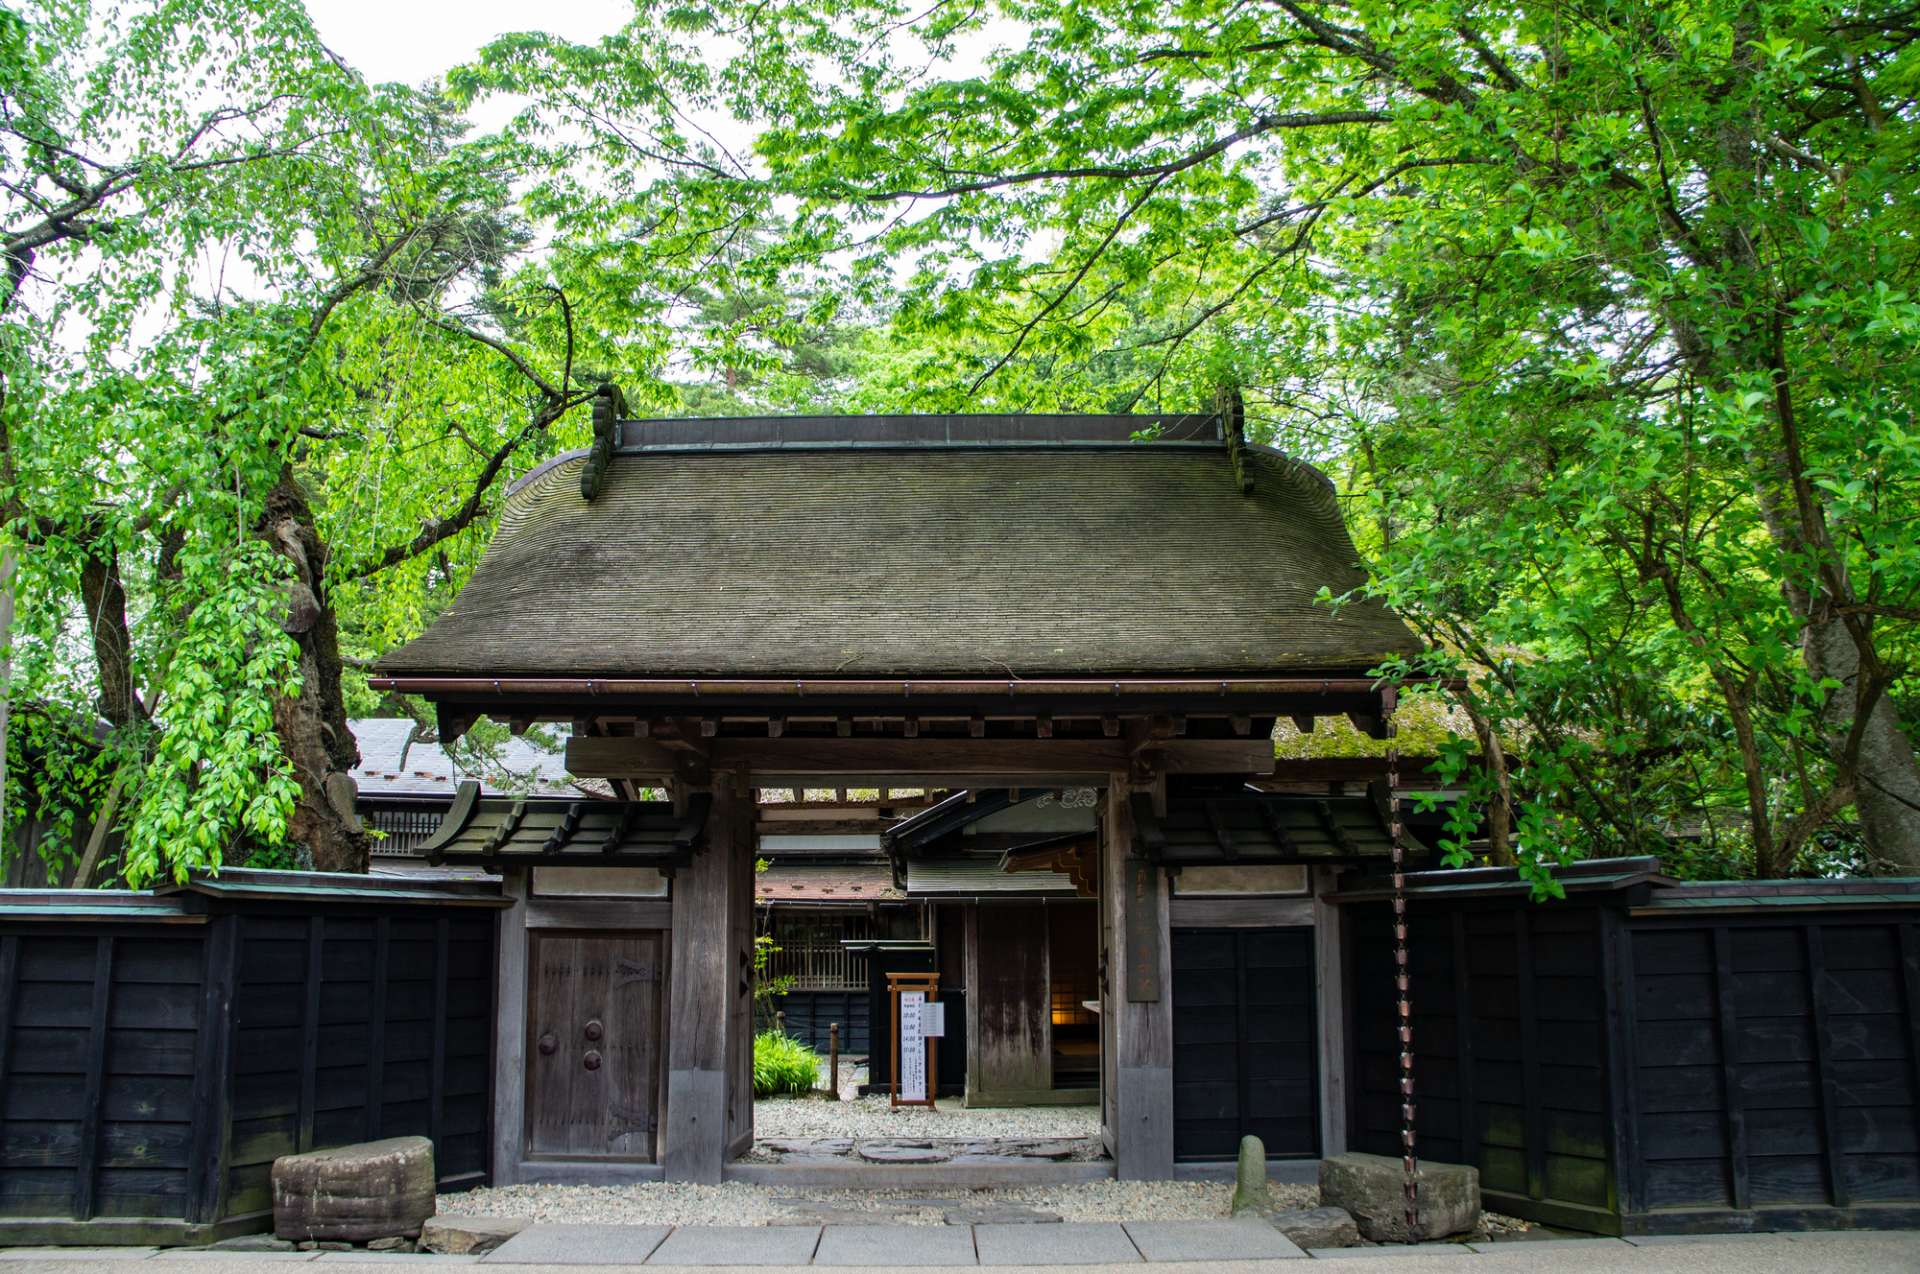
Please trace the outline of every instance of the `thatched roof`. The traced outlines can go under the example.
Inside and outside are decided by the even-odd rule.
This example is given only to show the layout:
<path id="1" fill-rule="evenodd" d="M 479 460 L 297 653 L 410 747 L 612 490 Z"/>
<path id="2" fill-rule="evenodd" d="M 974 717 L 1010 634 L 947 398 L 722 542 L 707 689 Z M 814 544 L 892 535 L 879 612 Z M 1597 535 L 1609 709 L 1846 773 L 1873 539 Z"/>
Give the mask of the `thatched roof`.
<path id="1" fill-rule="evenodd" d="M 1382 606 L 1363 602 L 1333 613 L 1313 601 L 1321 586 L 1342 593 L 1363 578 L 1329 483 L 1310 467 L 1263 448 L 1241 448 L 1244 495 L 1213 417 L 871 417 L 788 421 L 626 422 L 592 501 L 581 495 L 585 453 L 563 457 L 528 476 L 510 495 L 497 536 L 466 588 L 422 636 L 379 661 L 382 674 L 428 676 L 996 676 L 1359 671 L 1418 646 L 1408 628 Z M 1133 442 L 1134 433 L 1159 421 L 1172 441 Z"/>

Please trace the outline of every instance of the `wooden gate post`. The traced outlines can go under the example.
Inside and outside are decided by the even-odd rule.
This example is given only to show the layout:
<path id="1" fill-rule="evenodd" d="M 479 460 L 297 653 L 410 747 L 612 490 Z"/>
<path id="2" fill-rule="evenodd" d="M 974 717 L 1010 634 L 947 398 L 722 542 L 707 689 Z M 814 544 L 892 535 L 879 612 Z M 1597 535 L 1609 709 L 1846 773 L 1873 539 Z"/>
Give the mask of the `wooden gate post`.
<path id="1" fill-rule="evenodd" d="M 666 1180 L 718 1184 L 729 1152 L 751 1136 L 750 1040 L 752 857 L 751 810 L 729 774 L 715 773 L 706 845 L 675 875 L 672 886 L 672 924 L 668 1024 L 668 1063 L 663 1169 Z"/>
<path id="2" fill-rule="evenodd" d="M 1111 1103 L 1103 1103 L 1109 1123 L 1106 1133 L 1119 1180 L 1170 1179 L 1173 1171 L 1172 1000 L 1165 872 L 1136 858 L 1135 825 L 1131 802 L 1136 792 L 1151 791 L 1151 785 L 1136 786 L 1134 775 L 1111 775 L 1102 836 L 1100 886 L 1106 915 L 1108 963 L 1103 1009 L 1112 1026 L 1102 1030 L 1113 1051 Z"/>

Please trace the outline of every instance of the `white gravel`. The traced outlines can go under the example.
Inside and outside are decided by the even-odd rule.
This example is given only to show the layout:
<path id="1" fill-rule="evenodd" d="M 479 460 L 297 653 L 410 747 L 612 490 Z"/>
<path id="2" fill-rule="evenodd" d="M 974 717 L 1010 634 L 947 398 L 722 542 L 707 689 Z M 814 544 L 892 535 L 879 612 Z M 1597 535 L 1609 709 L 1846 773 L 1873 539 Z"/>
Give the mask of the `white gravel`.
<path id="1" fill-rule="evenodd" d="M 828 1212 L 865 1214 L 878 1223 L 941 1225 L 949 1212 L 996 1208 L 1018 1208 L 1057 1215 L 1066 1221 L 1220 1218 L 1228 1215 L 1231 1185 L 1221 1182 L 1119 1182 L 1109 1180 L 1056 1186 L 1009 1187 L 974 1190 L 934 1187 L 915 1190 L 811 1190 L 732 1183 L 714 1186 L 665 1183 L 613 1186 L 516 1185 L 441 1196 L 437 1204 L 442 1215 L 528 1216 L 537 1222 L 756 1226 Z M 1274 1186 L 1274 1193 L 1294 1206 L 1312 1206 L 1318 1191 L 1312 1186 Z"/>
<path id="2" fill-rule="evenodd" d="M 1101 1131 L 1098 1105 L 985 1109 L 968 1109 L 957 1099 L 940 1100 L 935 1107 L 891 1107 L 887 1096 L 872 1095 L 846 1103 L 824 1098 L 765 1099 L 755 1102 L 754 1117 L 756 1138 L 788 1140 L 812 1138 L 1023 1139 L 1059 1139 L 1097 1137 Z"/>

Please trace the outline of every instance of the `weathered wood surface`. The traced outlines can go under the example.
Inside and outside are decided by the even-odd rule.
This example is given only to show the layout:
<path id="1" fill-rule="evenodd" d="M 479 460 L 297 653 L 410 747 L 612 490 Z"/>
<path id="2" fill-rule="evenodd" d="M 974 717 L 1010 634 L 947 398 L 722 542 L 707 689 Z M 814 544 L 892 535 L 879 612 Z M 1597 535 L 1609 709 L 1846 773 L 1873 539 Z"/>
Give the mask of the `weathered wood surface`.
<path id="1" fill-rule="evenodd" d="M 1051 783 L 1101 784 L 1110 771 L 1123 770 L 1131 763 L 1132 746 L 1123 739 L 1047 739 L 933 738 L 910 739 L 818 738 L 710 739 L 700 749 L 714 772 L 750 773 L 755 786 L 774 786 L 852 776 L 866 783 L 886 783 L 904 779 L 964 786 L 1036 786 Z M 685 750 L 650 738 L 575 736 L 567 741 L 567 767 L 577 777 L 670 777 L 680 770 Z M 1158 743 L 1166 770 L 1175 773 L 1264 773 L 1272 768 L 1271 744 L 1263 739 L 1173 739 Z"/>
<path id="2" fill-rule="evenodd" d="M 707 844 L 675 878 L 672 899 L 667 1081 L 662 1158 L 667 1180 L 718 1183 L 735 1130 L 730 1092 L 750 1077 L 740 1071 L 742 1034 L 750 1011 L 750 954 L 738 943 L 751 919 L 751 808 L 728 778 L 716 778 Z"/>
<path id="3" fill-rule="evenodd" d="M 1263 928 L 1313 925 L 1316 915 L 1316 904 L 1312 898 L 1240 897 L 1215 896 L 1199 897 L 1181 897 L 1176 893 L 1169 901 L 1169 925 L 1175 928 Z"/>
<path id="4" fill-rule="evenodd" d="M 651 1160 L 654 1156 L 660 1045 L 663 945 L 659 934 L 588 934 L 569 931 L 544 931 L 531 934 L 528 1014 L 531 1049 L 526 1061 L 528 1155 L 546 1157 Z"/>
<path id="5" fill-rule="evenodd" d="M 968 1054 L 968 1100 L 970 1105 L 1010 1104 L 1051 1091 L 1053 1082 L 1049 993 L 1050 958 L 1046 906 L 1039 902 L 982 903 L 970 909 L 969 964 L 967 979 L 970 1047 Z"/>
<path id="6" fill-rule="evenodd" d="M 1318 896 L 1333 886 L 1333 873 L 1327 869 L 1316 869 L 1311 883 L 1315 892 L 1311 915 L 1314 931 L 1316 1005 L 1320 1059 L 1320 1086 L 1321 1154 L 1328 1155 L 1343 1153 L 1347 1148 L 1347 1013 L 1342 912 Z"/>
<path id="7" fill-rule="evenodd" d="M 1132 799 L 1135 790 L 1130 772 L 1108 776 L 1106 819 L 1102 831 L 1101 887 L 1110 956 L 1109 983 L 1103 998 L 1104 1017 L 1113 1023 L 1107 1042 L 1114 1059 L 1109 1076 L 1113 1097 L 1106 1134 L 1111 1144 L 1119 1178 L 1129 1180 L 1162 1179 L 1171 1175 L 1174 1161 L 1171 1002 L 1162 992 L 1170 977 L 1166 922 L 1166 882 L 1158 870 L 1143 879 L 1127 868 L 1135 847 Z M 1157 951 L 1129 951 L 1129 936 L 1140 937 L 1150 930 L 1137 919 L 1143 905 L 1159 915 Z M 1151 894 L 1137 903 L 1133 888 L 1143 885 Z"/>

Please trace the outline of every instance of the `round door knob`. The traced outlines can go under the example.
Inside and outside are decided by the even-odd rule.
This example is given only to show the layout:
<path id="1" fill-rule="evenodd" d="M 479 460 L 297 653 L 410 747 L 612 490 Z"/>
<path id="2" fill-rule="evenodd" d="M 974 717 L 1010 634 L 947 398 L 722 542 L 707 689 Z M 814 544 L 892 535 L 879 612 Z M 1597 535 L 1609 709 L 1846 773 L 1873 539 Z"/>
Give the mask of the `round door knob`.
<path id="1" fill-rule="evenodd" d="M 583 1064 L 586 1069 L 591 1071 L 599 1069 L 601 1064 L 601 1054 L 596 1050 L 588 1050 L 583 1057 Z"/>
<path id="2" fill-rule="evenodd" d="M 557 1039 L 551 1032 L 543 1034 L 539 1039 L 538 1044 L 539 1052 L 543 1055 L 552 1055 L 557 1051 L 558 1043 Z"/>
<path id="3" fill-rule="evenodd" d="M 597 1019 L 586 1022 L 584 1029 L 584 1034 L 589 1041 L 598 1041 L 603 1038 L 604 1030 L 601 1022 Z"/>

